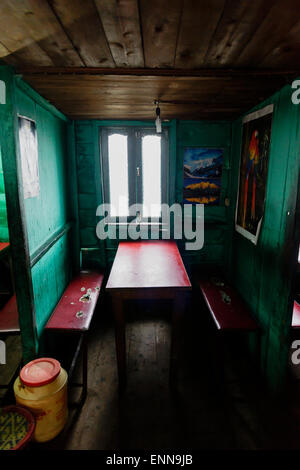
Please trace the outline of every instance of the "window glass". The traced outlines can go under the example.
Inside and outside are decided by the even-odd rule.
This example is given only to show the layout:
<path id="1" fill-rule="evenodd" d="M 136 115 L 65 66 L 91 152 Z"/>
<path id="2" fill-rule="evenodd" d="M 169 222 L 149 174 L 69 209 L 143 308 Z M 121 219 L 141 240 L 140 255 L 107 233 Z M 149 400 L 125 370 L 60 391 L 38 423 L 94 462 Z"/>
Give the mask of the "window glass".
<path id="1" fill-rule="evenodd" d="M 128 177 L 128 167 L 127 136 L 120 134 L 111 134 L 108 138 L 108 153 L 109 175 L 109 186 L 111 210 L 111 216 L 128 216 L 129 200 Z"/>
<path id="2" fill-rule="evenodd" d="M 160 217 L 161 211 L 161 137 L 154 135 L 148 135 L 142 137 L 142 191 L 143 217 Z"/>

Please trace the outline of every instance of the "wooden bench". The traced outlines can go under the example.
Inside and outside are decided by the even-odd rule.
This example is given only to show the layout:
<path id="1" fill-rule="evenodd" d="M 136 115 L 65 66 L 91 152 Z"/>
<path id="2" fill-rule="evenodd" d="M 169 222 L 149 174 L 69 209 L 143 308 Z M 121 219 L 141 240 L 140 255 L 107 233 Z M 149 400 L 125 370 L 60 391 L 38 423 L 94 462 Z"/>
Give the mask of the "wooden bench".
<path id="1" fill-rule="evenodd" d="M 242 299 L 232 287 L 222 279 L 216 277 L 212 277 L 209 279 L 199 279 L 198 284 L 202 293 L 207 306 L 211 314 L 216 326 L 219 331 L 259 331 L 258 324 L 252 316 L 249 310 Z"/>
<path id="2" fill-rule="evenodd" d="M 82 394 L 78 405 L 82 407 L 87 395 L 87 383 L 88 361 L 87 333 L 94 313 L 102 284 L 104 276 L 102 272 L 88 271 L 82 271 L 72 279 L 61 298 L 47 323 L 45 327 L 47 334 L 51 332 L 59 332 L 79 334 L 79 341 L 68 373 L 70 381 L 78 357 L 81 349 L 83 353 L 82 367 L 83 384 L 69 383 L 69 385 L 82 387 Z"/>
<path id="3" fill-rule="evenodd" d="M 258 334 L 258 356 L 260 357 L 261 340 L 260 335 L 261 332 L 258 324 L 247 307 L 242 299 L 232 286 L 231 286 L 222 278 L 216 276 L 212 276 L 207 279 L 202 279 L 198 277 L 197 283 L 202 293 L 205 302 L 211 315 L 218 332 L 222 334 L 222 336 L 227 333 L 243 333 L 254 332 Z M 224 353 L 223 349 L 223 341 L 221 341 L 219 345 L 221 357 Z"/>

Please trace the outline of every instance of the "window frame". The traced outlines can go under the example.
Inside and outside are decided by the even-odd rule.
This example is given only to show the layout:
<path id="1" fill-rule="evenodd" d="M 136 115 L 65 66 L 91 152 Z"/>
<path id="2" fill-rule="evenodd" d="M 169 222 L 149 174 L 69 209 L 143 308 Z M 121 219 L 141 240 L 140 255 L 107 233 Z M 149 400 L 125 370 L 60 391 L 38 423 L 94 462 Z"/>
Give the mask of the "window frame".
<path id="1" fill-rule="evenodd" d="M 110 126 L 99 128 L 100 165 L 102 198 L 102 203 L 110 204 L 109 168 L 108 147 L 108 139 L 109 135 L 117 133 L 128 137 L 127 144 L 128 166 L 128 201 L 129 207 L 134 204 L 142 204 L 142 146 L 142 137 L 149 135 L 157 135 L 161 137 L 161 203 L 169 203 L 169 128 L 163 128 L 161 134 L 156 133 L 155 127 L 135 126 Z M 136 216 L 109 216 L 112 220 L 118 224 L 131 223 L 134 219 L 138 220 Z M 161 223 L 161 217 L 154 218 L 140 217 L 136 224 L 143 223 Z M 137 168 L 139 168 L 139 176 L 137 173 Z"/>

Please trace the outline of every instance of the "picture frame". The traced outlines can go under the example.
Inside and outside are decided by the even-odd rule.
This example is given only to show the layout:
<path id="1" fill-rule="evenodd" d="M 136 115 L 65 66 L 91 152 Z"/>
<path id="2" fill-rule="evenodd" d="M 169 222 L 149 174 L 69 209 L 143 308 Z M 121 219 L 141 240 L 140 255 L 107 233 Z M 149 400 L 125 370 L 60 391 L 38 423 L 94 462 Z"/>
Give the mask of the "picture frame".
<path id="1" fill-rule="evenodd" d="M 244 116 L 243 123 L 241 153 L 237 202 L 236 204 L 235 225 L 235 230 L 256 245 L 258 241 L 264 214 L 270 148 L 271 138 L 272 117 L 274 106 L 271 104 L 259 110 Z"/>
<path id="2" fill-rule="evenodd" d="M 221 184 L 224 160 L 224 149 L 220 147 L 199 147 L 184 147 L 184 167 L 183 190 L 183 204 L 203 204 L 211 206 L 219 205 L 221 196 Z"/>

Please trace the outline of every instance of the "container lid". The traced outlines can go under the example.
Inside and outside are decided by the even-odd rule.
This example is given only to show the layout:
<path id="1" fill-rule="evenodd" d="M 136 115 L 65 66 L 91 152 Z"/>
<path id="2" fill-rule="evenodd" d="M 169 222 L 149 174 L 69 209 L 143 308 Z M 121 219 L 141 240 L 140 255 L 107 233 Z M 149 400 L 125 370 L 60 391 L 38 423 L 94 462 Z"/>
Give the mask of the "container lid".
<path id="1" fill-rule="evenodd" d="M 20 378 L 23 383 L 27 386 L 33 387 L 37 387 L 45 385 L 55 380 L 55 378 L 59 375 L 61 368 L 60 363 L 56 359 L 50 358 L 40 358 L 32 361 L 25 365 L 22 369 L 20 373 Z"/>

